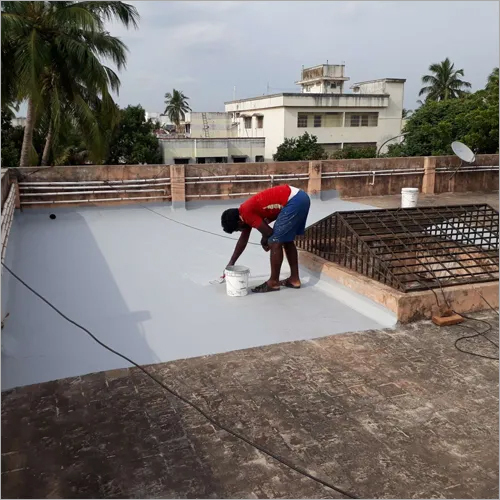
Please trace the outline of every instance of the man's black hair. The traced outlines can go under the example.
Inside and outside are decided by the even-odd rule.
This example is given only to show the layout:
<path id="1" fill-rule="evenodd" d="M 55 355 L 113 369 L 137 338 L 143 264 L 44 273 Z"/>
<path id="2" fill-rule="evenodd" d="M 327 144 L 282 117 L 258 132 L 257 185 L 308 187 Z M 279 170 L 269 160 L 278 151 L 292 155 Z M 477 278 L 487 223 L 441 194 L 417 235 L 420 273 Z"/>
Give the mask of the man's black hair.
<path id="1" fill-rule="evenodd" d="M 222 227 L 225 232 L 230 234 L 237 230 L 239 225 L 240 220 L 239 211 L 237 208 L 233 208 L 224 211 L 221 217 L 221 221 Z"/>

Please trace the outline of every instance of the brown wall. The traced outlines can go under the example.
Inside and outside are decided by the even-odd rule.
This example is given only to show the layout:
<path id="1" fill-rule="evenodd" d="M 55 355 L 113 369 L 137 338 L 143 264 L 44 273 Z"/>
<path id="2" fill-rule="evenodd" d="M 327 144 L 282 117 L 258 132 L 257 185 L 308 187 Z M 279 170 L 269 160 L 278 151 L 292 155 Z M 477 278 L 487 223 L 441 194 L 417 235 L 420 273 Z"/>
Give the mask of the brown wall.
<path id="1" fill-rule="evenodd" d="M 7 169 L 2 169 L 1 176 L 1 207 L 3 210 L 3 207 L 9 193 L 10 186 L 11 182 Z"/>
<path id="2" fill-rule="evenodd" d="M 327 179 L 322 179 L 322 191 L 337 190 L 343 197 L 366 196 L 376 196 L 400 193 L 402 187 L 417 187 L 421 190 L 423 173 L 415 173 L 415 175 L 375 175 L 375 179 L 371 176 L 364 177 Z M 399 170 L 424 169 L 424 156 L 414 158 L 389 158 L 345 160 L 328 160 L 323 162 L 323 173 L 329 172 L 360 171 Z"/>
<path id="3" fill-rule="evenodd" d="M 185 177 L 236 175 L 241 175 L 250 174 L 254 175 L 303 174 L 308 174 L 309 162 L 287 162 L 265 163 L 259 162 L 257 163 L 215 164 L 191 165 L 186 165 L 185 173 Z M 244 197 L 247 193 L 257 192 L 271 186 L 270 181 L 266 182 L 249 182 L 198 184 L 186 184 L 186 196 L 188 201 L 199 195 L 218 194 L 222 197 L 228 197 L 229 194 L 236 195 L 242 192 Z M 300 188 L 307 189 L 307 179 L 304 180 L 295 180 L 289 182 Z M 186 179 L 186 183 L 193 182 L 192 180 Z M 280 184 L 279 181 L 274 184 Z M 213 199 L 217 199 L 214 195 Z"/>
<path id="4" fill-rule="evenodd" d="M 91 166 L 85 165 L 83 166 L 71 166 L 49 167 L 41 169 L 36 167 L 17 169 L 21 174 L 21 182 L 24 173 L 26 181 L 81 181 L 104 180 L 123 180 L 140 179 L 158 177 L 170 177 L 170 165 L 101 165 Z"/>
<path id="5" fill-rule="evenodd" d="M 360 177 L 325 179 L 315 181 L 321 191 L 336 190 L 344 197 L 399 194 L 403 187 L 422 187 L 424 163 L 424 156 L 411 158 L 390 158 L 343 160 L 328 160 L 314 163 L 320 163 L 323 175 L 335 172 L 349 172 L 395 170 L 391 175 L 369 175 Z M 35 168 L 23 169 L 30 176 L 25 180 L 34 181 L 52 181 L 125 180 L 171 177 L 170 165 L 127 165 L 125 166 L 90 166 L 50 167 L 39 170 Z M 232 175 L 255 175 L 306 174 L 315 175 L 308 162 L 271 162 L 265 163 L 209 164 L 183 166 L 185 177 L 202 177 Z M 451 173 L 436 173 L 435 192 L 494 192 L 498 190 L 498 170 L 486 172 L 459 172 L 450 181 Z M 187 184 L 185 191 L 187 201 L 194 200 L 200 195 L 213 195 L 207 199 L 230 198 L 230 194 L 235 195 L 256 192 L 271 186 L 271 181 L 256 182 L 257 178 L 248 182 Z M 445 167 L 452 168 L 460 165 L 460 160 L 456 157 L 434 157 L 436 168 Z M 498 166 L 500 155 L 479 155 L 476 160 L 475 166 Z M 111 193 L 106 195 L 83 195 L 86 199 L 119 197 L 125 198 L 148 195 L 148 193 L 118 194 Z M 311 186 L 311 182 L 303 179 L 294 179 L 286 181 L 275 180 L 274 185 L 286 182 L 306 190 Z M 401 175 L 401 171 L 419 169 L 415 174 Z M 82 195 L 75 195 L 57 199 L 80 199 Z M 148 201 L 124 200 L 117 204 Z M 163 194 L 170 197 L 171 191 L 168 186 Z M 30 197 L 30 201 L 40 200 L 48 198 Z M 182 182 L 182 178 L 175 181 Z M 186 182 L 193 182 L 187 178 Z"/>
<path id="6" fill-rule="evenodd" d="M 170 165 L 150 165 L 86 166 L 64 166 L 58 167 L 17 169 L 24 174 L 24 180 L 28 182 L 42 182 L 47 181 L 54 182 L 61 181 L 66 182 L 95 181 L 102 180 L 107 181 L 164 178 L 170 178 Z M 114 193 L 85 194 L 45 197 L 38 197 L 22 198 L 22 201 L 64 200 L 99 199 L 125 198 L 149 196 L 156 194 L 170 196 L 171 192 L 170 186 L 165 186 L 165 193 L 138 192 L 132 193 Z M 146 202 L 149 200 L 130 200 L 130 202 L 124 201 L 98 202 L 100 204 L 117 204 Z M 58 192 L 57 186 L 53 186 L 49 192 Z M 21 192 L 35 192 L 21 189 Z M 30 207 L 40 207 L 44 205 L 33 205 Z M 22 174 L 19 182 L 23 182 Z M 31 205 L 22 205 L 27 208 Z M 108 190 L 113 190 L 110 185 Z"/>
<path id="7" fill-rule="evenodd" d="M 413 157 L 409 158 L 383 158 L 371 159 L 329 160 L 322 161 L 323 168 L 323 172 L 345 171 L 358 170 L 375 170 L 396 169 L 423 168 L 424 164 L 424 157 Z"/>
<path id="8" fill-rule="evenodd" d="M 490 192 L 498 190 L 498 171 L 493 171 L 465 173 L 458 171 L 454 176 L 453 173 L 436 173 L 435 193 L 456 192 Z M 487 166 L 498 166 L 499 162 L 499 155 L 478 155 L 474 164 L 475 167 Z M 453 169 L 459 167 L 461 163 L 460 159 L 455 156 L 448 157 L 444 156 L 440 157 L 436 157 L 436 167 L 448 167 Z"/>

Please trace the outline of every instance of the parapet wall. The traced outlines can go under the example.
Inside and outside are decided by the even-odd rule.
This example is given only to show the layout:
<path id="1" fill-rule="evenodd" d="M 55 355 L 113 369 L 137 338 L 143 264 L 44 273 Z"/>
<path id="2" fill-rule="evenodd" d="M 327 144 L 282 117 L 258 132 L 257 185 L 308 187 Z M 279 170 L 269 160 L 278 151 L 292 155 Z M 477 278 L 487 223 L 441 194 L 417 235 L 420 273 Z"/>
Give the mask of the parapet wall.
<path id="1" fill-rule="evenodd" d="M 315 161 L 186 165 L 60 166 L 56 167 L 17 169 L 10 175 L 19 190 L 17 205 L 24 208 L 60 205 L 93 205 L 124 204 L 152 202 L 171 202 L 178 206 L 195 199 L 226 199 L 243 198 L 274 185 L 288 183 L 305 190 L 312 196 L 319 197 L 325 192 L 336 191 L 342 198 L 399 194 L 402 187 L 418 187 L 422 193 L 469 192 L 498 192 L 498 173 L 499 155 L 478 155 L 474 166 L 461 166 L 458 158 L 454 156 Z"/>

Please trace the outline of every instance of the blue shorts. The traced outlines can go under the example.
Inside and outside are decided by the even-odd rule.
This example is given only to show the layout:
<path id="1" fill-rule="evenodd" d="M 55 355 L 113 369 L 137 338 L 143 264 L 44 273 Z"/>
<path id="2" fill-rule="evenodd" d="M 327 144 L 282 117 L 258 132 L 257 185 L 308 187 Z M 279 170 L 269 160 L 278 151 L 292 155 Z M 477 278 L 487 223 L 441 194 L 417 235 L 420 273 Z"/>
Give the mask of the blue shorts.
<path id="1" fill-rule="evenodd" d="M 268 241 L 270 243 L 285 243 L 294 241 L 296 236 L 304 234 L 306 225 L 306 222 L 310 207 L 310 198 L 303 190 L 299 190 L 296 195 L 292 197 L 280 212 L 275 222 L 272 234 Z"/>

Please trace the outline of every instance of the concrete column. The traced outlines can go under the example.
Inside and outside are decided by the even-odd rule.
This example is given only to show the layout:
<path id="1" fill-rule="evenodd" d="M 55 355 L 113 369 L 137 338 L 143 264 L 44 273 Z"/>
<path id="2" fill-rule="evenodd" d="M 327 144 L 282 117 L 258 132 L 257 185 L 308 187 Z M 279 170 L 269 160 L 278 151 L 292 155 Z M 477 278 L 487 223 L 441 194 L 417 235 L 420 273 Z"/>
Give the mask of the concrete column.
<path id="1" fill-rule="evenodd" d="M 424 157 L 424 174 L 422 186 L 422 194 L 434 194 L 435 192 L 436 163 L 436 158 L 432 157 Z"/>
<path id="2" fill-rule="evenodd" d="M 322 161 L 309 161 L 309 178 L 308 183 L 307 192 L 311 198 L 315 198 L 319 199 L 321 195 L 321 185 L 322 165 Z"/>
<path id="3" fill-rule="evenodd" d="M 171 196 L 172 194 L 172 209 L 184 209 L 186 200 L 185 191 L 185 165 L 171 165 L 170 168 Z"/>

